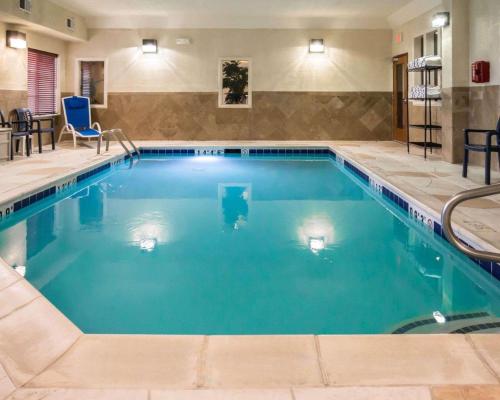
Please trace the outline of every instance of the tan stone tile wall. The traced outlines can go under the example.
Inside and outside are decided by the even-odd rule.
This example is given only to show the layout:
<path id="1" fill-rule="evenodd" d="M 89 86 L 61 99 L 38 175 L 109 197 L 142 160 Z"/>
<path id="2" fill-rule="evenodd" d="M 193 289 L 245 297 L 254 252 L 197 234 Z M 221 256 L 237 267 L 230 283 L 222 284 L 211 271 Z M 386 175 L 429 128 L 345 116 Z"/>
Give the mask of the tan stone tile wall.
<path id="1" fill-rule="evenodd" d="M 424 124 L 425 120 L 425 109 L 422 102 L 416 102 L 410 101 L 408 110 L 409 114 L 409 124 Z M 432 101 L 432 120 L 433 124 L 441 125 L 441 104 Z M 424 130 L 419 128 L 415 128 L 409 127 L 410 141 L 424 141 Z M 442 142 L 442 134 L 440 130 L 435 130 L 432 132 L 433 136 L 433 142 L 440 143 Z"/>
<path id="2" fill-rule="evenodd" d="M 108 99 L 108 109 L 93 109 L 95 120 L 99 121 L 103 128 L 123 128 L 133 139 L 205 140 L 330 140 L 336 139 L 363 140 L 391 140 L 391 92 L 254 92 L 253 109 L 223 109 L 217 107 L 217 93 L 181 93 L 110 93 Z"/>
<path id="3" fill-rule="evenodd" d="M 442 88 L 442 108 L 441 112 L 442 128 L 443 159 L 448 162 L 455 163 L 461 163 L 463 159 L 463 152 L 464 138 L 463 129 L 468 126 L 469 114 L 469 87 L 455 87 L 451 88 Z"/>
<path id="4" fill-rule="evenodd" d="M 6 119 L 7 118 L 12 109 L 23 107 L 27 107 L 28 101 L 28 95 L 27 91 L 23 90 L 0 90 L 0 109 L 3 113 Z"/>
<path id="5" fill-rule="evenodd" d="M 24 90 L 0 90 L 0 109 L 3 113 L 5 118 L 9 119 L 10 112 L 16 108 L 28 107 L 28 92 Z M 45 134 L 41 137 L 43 137 L 43 144 L 47 144 L 50 143 L 50 139 L 49 135 Z M 38 142 L 37 135 L 34 135 L 34 139 L 33 146 L 34 150 L 37 151 Z"/>
<path id="6" fill-rule="evenodd" d="M 500 116 L 500 85 L 494 86 L 476 86 L 470 88 L 469 126 L 472 128 L 485 129 L 494 129 Z M 478 165 L 484 165 L 484 155 L 480 153 L 471 153 L 471 163 Z M 496 169 L 500 169 L 497 159 L 496 154 L 492 154 L 492 168 Z M 484 135 L 477 135 L 473 142 L 480 143 L 484 143 Z"/>

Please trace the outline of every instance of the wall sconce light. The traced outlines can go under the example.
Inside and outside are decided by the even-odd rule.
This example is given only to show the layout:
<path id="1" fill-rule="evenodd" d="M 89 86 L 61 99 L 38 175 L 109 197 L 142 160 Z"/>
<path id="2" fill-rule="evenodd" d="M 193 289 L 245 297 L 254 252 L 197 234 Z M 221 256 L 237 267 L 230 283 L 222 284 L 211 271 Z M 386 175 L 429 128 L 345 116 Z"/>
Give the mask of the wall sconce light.
<path id="1" fill-rule="evenodd" d="M 142 50 L 144 54 L 149 53 L 157 53 L 158 51 L 157 39 L 143 39 L 142 42 Z"/>
<path id="2" fill-rule="evenodd" d="M 26 34 L 22 32 L 10 30 L 7 30 L 6 35 L 6 41 L 7 46 L 12 48 L 19 49 L 25 49 L 27 46 L 26 38 Z"/>
<path id="3" fill-rule="evenodd" d="M 434 15 L 432 21 L 432 27 L 435 28 L 440 28 L 448 26 L 450 23 L 450 13 L 448 12 L 439 12 Z"/>
<path id="4" fill-rule="evenodd" d="M 312 53 L 324 53 L 325 51 L 324 39 L 311 39 L 309 45 L 309 52 Z"/>

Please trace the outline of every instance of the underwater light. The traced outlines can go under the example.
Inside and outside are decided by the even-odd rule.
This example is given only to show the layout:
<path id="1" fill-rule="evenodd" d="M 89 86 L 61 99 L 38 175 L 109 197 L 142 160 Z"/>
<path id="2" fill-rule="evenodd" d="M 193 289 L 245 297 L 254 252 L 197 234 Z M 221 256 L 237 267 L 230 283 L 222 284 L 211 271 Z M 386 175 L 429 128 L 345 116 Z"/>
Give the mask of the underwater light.
<path id="1" fill-rule="evenodd" d="M 325 243 L 325 239 L 322 237 L 320 238 L 310 238 L 309 241 L 309 246 L 310 250 L 314 253 L 316 253 L 320 251 L 325 249 L 326 245 Z"/>
<path id="2" fill-rule="evenodd" d="M 155 248 L 157 243 L 156 239 L 142 239 L 140 242 L 140 249 L 144 251 L 149 252 L 153 251 Z"/>
<path id="3" fill-rule="evenodd" d="M 433 314 L 433 316 L 437 323 L 442 324 L 446 323 L 446 318 L 442 313 L 438 311 L 434 311 Z"/>
<path id="4" fill-rule="evenodd" d="M 18 265 L 20 266 L 15 266 L 13 269 L 20 275 L 24 277 L 26 274 L 26 266 Z"/>

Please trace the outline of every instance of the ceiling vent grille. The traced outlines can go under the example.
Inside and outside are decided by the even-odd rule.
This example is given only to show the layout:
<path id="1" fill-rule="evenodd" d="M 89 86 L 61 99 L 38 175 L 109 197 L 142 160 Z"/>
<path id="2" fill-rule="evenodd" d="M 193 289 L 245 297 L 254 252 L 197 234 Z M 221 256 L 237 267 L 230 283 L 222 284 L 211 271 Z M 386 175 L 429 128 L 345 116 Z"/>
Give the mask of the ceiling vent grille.
<path id="1" fill-rule="evenodd" d="M 66 20 L 66 28 L 71 31 L 74 31 L 75 27 L 75 21 L 73 17 L 68 17 Z"/>
<path id="2" fill-rule="evenodd" d="M 32 0 L 19 0 L 19 8 L 23 11 L 27 13 L 31 13 L 32 11 Z"/>

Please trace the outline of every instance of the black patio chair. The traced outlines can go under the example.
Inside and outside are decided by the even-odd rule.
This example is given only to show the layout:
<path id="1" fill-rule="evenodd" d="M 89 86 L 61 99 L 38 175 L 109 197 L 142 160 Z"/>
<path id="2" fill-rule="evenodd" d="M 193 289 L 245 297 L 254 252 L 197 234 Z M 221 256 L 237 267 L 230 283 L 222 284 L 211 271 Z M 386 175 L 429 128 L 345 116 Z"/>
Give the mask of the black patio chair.
<path id="1" fill-rule="evenodd" d="M 500 164 L 500 117 L 497 124 L 496 130 L 480 129 L 465 129 L 464 132 L 465 136 L 463 170 L 463 177 L 467 177 L 467 171 L 469 159 L 469 151 L 480 152 L 485 153 L 485 184 L 490 185 L 491 167 L 491 153 L 498 152 L 498 159 Z M 471 144 L 469 133 L 480 133 L 485 135 L 485 144 Z M 492 138 L 496 136 L 496 145 L 492 145 Z"/>
<path id="2" fill-rule="evenodd" d="M 11 126 L 11 124 L 6 120 L 2 111 L 1 109 L 0 112 L 0 127 L 5 128 L 10 128 Z"/>
<path id="3" fill-rule="evenodd" d="M 16 153 L 19 149 L 19 140 L 25 137 L 26 143 L 26 153 L 29 158 L 31 150 L 32 142 L 32 135 L 36 130 L 33 129 L 33 118 L 31 112 L 28 108 L 18 108 L 13 111 L 13 114 L 15 119 L 10 122 L 12 126 L 11 141 L 11 161 L 14 157 L 14 140 L 16 143 Z"/>
<path id="4" fill-rule="evenodd" d="M 42 134 L 46 133 L 50 133 L 51 139 L 52 150 L 55 150 L 55 128 L 54 123 L 55 119 L 52 117 L 48 117 L 44 118 L 43 116 L 38 116 L 33 119 L 33 130 L 37 133 L 38 137 L 38 141 L 39 153 L 42 153 Z M 42 122 L 50 122 L 50 126 L 42 127 Z"/>

